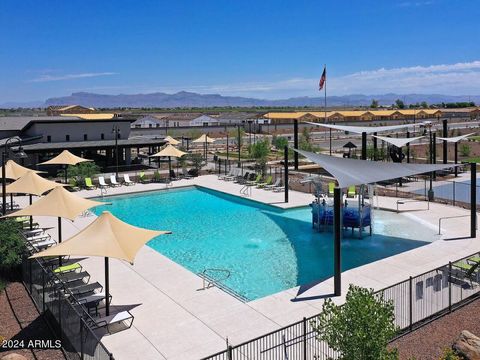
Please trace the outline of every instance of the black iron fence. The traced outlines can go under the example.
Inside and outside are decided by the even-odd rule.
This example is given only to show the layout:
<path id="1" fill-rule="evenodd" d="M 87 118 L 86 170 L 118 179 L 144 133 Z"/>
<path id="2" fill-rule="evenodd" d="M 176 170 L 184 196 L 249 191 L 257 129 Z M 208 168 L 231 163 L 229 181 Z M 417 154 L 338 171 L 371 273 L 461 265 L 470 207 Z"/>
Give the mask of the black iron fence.
<path id="1" fill-rule="evenodd" d="M 395 314 L 395 324 L 398 328 L 398 337 L 475 299 L 480 293 L 480 272 L 478 268 L 480 261 L 480 254 L 476 253 L 466 257 L 439 267 L 378 291 L 374 293 L 386 301 L 392 301 Z M 236 345 L 227 345 L 226 349 L 201 360 L 247 360 L 251 359 L 272 360 L 305 360 L 309 359 L 324 360 L 337 357 L 334 351 L 324 342 L 317 339 L 314 327 L 319 322 L 319 315 L 315 315 L 246 342 Z"/>
<path id="2" fill-rule="evenodd" d="M 55 276 L 36 259 L 31 260 L 24 260 L 23 265 L 23 281 L 33 300 L 39 312 L 44 314 L 57 339 L 61 340 L 63 348 L 69 359 L 94 360 L 113 360 L 113 356 L 105 347 L 93 330 L 85 323 L 84 308 L 66 295 Z"/>

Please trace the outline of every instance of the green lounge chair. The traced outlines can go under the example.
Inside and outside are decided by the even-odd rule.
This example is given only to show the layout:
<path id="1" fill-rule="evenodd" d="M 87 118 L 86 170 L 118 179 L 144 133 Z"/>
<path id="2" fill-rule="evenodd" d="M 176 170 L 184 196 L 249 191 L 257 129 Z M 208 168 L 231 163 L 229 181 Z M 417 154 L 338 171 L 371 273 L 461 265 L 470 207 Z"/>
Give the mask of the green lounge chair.
<path id="1" fill-rule="evenodd" d="M 468 264 L 470 263 L 460 261 L 460 262 L 453 263 L 452 266 L 453 267 L 460 270 L 462 274 L 462 277 L 469 280 L 470 284 L 473 288 L 473 281 L 477 281 L 476 274 L 477 270 L 480 265 L 480 263 Z"/>
<path id="2" fill-rule="evenodd" d="M 73 191 L 77 191 L 81 189 L 77 186 L 77 182 L 74 178 L 70 178 L 69 181 L 69 186 Z"/>
<path id="3" fill-rule="evenodd" d="M 78 263 L 72 263 L 74 264 L 65 265 L 57 268 L 52 271 L 55 273 L 64 273 L 74 271 L 79 269 L 80 271 L 82 268 L 82 266 Z"/>
<path id="4" fill-rule="evenodd" d="M 140 173 L 138 177 L 138 181 L 143 184 L 148 183 L 148 181 L 144 172 L 143 171 L 141 172 Z"/>
<path id="5" fill-rule="evenodd" d="M 247 181 L 246 185 L 250 186 L 254 186 L 258 184 L 259 183 L 260 183 L 262 176 L 262 174 L 258 174 L 255 179 L 256 180 L 251 181 Z"/>
<path id="6" fill-rule="evenodd" d="M 333 196 L 334 194 L 335 184 L 334 182 L 330 182 L 329 184 L 328 182 L 328 194 L 329 196 Z"/>
<path id="7" fill-rule="evenodd" d="M 85 185 L 88 190 L 92 190 L 97 188 L 97 186 L 95 186 L 92 182 L 91 178 L 87 177 L 85 179 Z"/>
<path id="8" fill-rule="evenodd" d="M 347 197 L 355 197 L 356 195 L 356 190 L 355 186 L 350 186 L 348 189 L 347 193 Z"/>
<path id="9" fill-rule="evenodd" d="M 266 182 L 259 183 L 257 184 L 257 188 L 263 188 L 268 185 L 271 185 L 272 183 L 273 176 L 272 178 L 272 176 L 268 176 L 265 181 Z"/>

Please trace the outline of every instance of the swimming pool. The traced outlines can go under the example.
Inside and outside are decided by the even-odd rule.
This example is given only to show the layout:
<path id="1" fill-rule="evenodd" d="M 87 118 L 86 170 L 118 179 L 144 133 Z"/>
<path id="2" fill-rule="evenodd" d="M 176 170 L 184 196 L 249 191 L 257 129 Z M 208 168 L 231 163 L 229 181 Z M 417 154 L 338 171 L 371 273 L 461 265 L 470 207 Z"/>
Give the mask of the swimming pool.
<path id="1" fill-rule="evenodd" d="M 195 273 L 211 268 L 228 269 L 232 275 L 224 283 L 236 292 L 251 300 L 275 293 L 299 285 L 303 285 L 333 276 L 333 242 L 331 233 L 319 233 L 312 230 L 310 207 L 282 210 L 245 199 L 202 188 L 190 187 L 183 189 L 114 196 L 104 199 L 112 204 L 95 208 L 96 215 L 106 210 L 130 224 L 151 229 L 171 230 L 174 234 L 156 238 L 149 242 L 148 246 Z M 435 239 L 435 230 L 422 226 L 406 216 L 382 211 L 374 211 L 374 236 L 362 238 L 345 238 L 342 243 L 342 270 L 346 270 L 421 246 Z"/>

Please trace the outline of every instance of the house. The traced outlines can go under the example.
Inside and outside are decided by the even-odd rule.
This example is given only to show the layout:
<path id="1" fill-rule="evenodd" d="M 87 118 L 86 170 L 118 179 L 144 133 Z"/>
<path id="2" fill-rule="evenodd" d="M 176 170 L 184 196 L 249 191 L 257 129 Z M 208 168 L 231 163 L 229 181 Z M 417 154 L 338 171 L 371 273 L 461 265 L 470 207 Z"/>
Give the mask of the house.
<path id="1" fill-rule="evenodd" d="M 49 106 L 47 109 L 47 115 L 50 116 L 57 116 L 65 114 L 84 114 L 95 113 L 96 111 L 94 108 L 90 108 L 78 105 L 61 105 L 59 106 Z"/>
<path id="2" fill-rule="evenodd" d="M 166 123 L 163 119 L 164 118 L 159 118 L 155 116 L 148 115 L 139 118 L 131 124 L 131 128 L 158 128 L 165 127 Z"/>
<path id="3" fill-rule="evenodd" d="M 190 121 L 189 124 L 191 126 L 204 126 L 202 127 L 219 125 L 220 124 L 218 118 L 216 118 L 206 115 L 202 115 L 200 116 L 195 118 Z"/>

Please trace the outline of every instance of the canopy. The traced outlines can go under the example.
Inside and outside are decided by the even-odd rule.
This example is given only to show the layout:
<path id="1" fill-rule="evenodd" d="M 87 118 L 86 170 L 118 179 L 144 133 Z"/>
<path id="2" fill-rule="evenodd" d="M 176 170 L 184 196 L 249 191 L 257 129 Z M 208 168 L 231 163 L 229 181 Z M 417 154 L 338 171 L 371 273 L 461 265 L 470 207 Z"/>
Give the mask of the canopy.
<path id="1" fill-rule="evenodd" d="M 90 208 L 107 204 L 103 202 L 99 202 L 83 198 L 73 194 L 59 186 L 43 197 L 24 209 L 5 215 L 9 217 L 28 216 L 51 216 L 70 219 L 72 221 L 79 215 Z"/>
<path id="2" fill-rule="evenodd" d="M 159 152 L 155 154 L 151 155 L 151 157 L 181 157 L 185 155 L 186 155 L 186 153 L 174 147 L 173 145 L 169 144 L 166 147 Z"/>
<path id="3" fill-rule="evenodd" d="M 462 135 L 454 137 L 448 137 L 444 138 L 440 137 L 437 137 L 437 140 L 443 140 L 448 142 L 455 143 L 460 141 L 470 136 L 476 134 L 474 133 L 470 133 L 468 134 Z"/>
<path id="4" fill-rule="evenodd" d="M 344 145 L 343 148 L 349 148 L 347 149 L 357 148 L 357 146 L 350 141 Z"/>
<path id="5" fill-rule="evenodd" d="M 92 161 L 94 160 L 85 159 L 80 157 L 73 154 L 67 150 L 63 150 L 60 154 L 53 158 L 47 161 L 37 164 L 40 165 L 51 165 L 55 164 L 70 165 L 75 165 L 79 163 L 84 162 Z"/>
<path id="6" fill-rule="evenodd" d="M 371 133 L 389 131 L 417 126 L 420 124 L 407 124 L 401 125 L 379 126 L 357 126 L 337 125 L 321 123 L 310 122 L 306 122 L 306 123 L 318 126 L 330 128 L 343 131 L 346 131 L 359 134 L 365 133 L 369 134 Z"/>
<path id="7" fill-rule="evenodd" d="M 6 187 L 6 193 L 11 193 L 30 194 L 39 196 L 48 191 L 56 187 L 63 186 L 66 185 L 51 181 L 46 179 L 38 175 L 32 171 L 28 171 L 27 173 Z"/>
<path id="8" fill-rule="evenodd" d="M 372 135 L 376 138 L 391 144 L 399 148 L 400 148 L 406 145 L 411 142 L 415 141 L 423 137 L 423 136 L 407 138 L 394 138 L 390 137 L 378 136 Z"/>
<path id="9" fill-rule="evenodd" d="M 192 141 L 194 143 L 205 143 L 205 142 L 209 143 L 213 143 L 215 141 L 214 139 L 209 137 L 205 134 L 203 134 L 198 138 Z"/>
<path id="10" fill-rule="evenodd" d="M 15 180 L 21 177 L 27 173 L 28 172 L 41 173 L 43 172 L 24 167 L 18 164 L 12 160 L 8 160 L 5 165 L 6 178 L 12 179 Z"/>
<path id="11" fill-rule="evenodd" d="M 81 256 L 94 256 L 114 258 L 127 261 L 133 264 L 135 256 L 139 249 L 148 241 L 157 236 L 164 234 L 170 234 L 170 231 L 157 231 L 144 229 L 130 225 L 120 220 L 107 211 L 104 211 L 100 216 L 84 229 L 72 237 L 62 243 L 31 256 L 31 258 L 50 256 L 60 256 L 64 255 Z"/>
<path id="12" fill-rule="evenodd" d="M 341 188 L 344 188 L 355 185 L 369 184 L 392 179 L 446 169 L 460 165 L 450 164 L 427 164 L 393 163 L 370 161 L 335 157 L 294 149 L 295 151 L 321 166 L 336 178 Z"/>
<path id="13" fill-rule="evenodd" d="M 163 139 L 166 141 L 170 144 L 173 145 L 177 145 L 181 142 L 177 140 L 170 136 L 167 136 Z"/>

